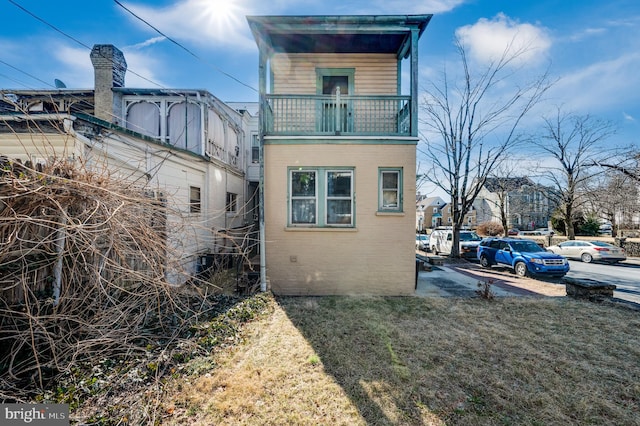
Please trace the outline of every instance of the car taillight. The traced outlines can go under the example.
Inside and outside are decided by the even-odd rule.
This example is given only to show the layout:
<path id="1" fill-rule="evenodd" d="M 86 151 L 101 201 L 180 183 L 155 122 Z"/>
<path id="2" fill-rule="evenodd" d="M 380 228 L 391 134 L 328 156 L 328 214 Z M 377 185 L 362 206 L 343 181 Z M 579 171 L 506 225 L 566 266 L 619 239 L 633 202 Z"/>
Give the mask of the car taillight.
<path id="1" fill-rule="evenodd" d="M 608 248 L 596 247 L 595 246 L 595 250 L 598 251 L 609 251 L 609 249 Z"/>

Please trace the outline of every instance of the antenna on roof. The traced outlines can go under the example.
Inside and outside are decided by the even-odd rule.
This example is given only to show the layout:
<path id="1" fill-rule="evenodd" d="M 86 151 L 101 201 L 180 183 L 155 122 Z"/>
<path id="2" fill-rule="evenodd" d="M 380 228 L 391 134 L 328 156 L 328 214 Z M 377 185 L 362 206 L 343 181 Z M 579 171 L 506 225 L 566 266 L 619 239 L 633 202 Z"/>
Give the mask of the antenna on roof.
<path id="1" fill-rule="evenodd" d="M 65 83 L 58 79 L 54 79 L 54 83 L 56 88 L 60 89 L 62 88 L 66 88 L 67 86 L 66 87 Z"/>

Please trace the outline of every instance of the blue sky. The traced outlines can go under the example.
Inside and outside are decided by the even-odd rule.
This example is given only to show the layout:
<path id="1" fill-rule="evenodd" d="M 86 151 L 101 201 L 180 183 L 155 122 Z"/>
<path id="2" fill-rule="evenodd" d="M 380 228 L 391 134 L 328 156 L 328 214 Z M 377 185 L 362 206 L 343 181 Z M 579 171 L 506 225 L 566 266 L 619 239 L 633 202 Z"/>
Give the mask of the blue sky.
<path id="1" fill-rule="evenodd" d="M 466 41 L 473 59 L 480 61 L 500 50 L 514 37 L 531 42 L 532 54 L 524 58 L 526 68 L 536 71 L 549 67 L 552 78 L 558 79 L 539 111 L 544 112 L 561 105 L 567 110 L 580 114 L 590 114 L 613 122 L 619 129 L 611 144 L 640 144 L 640 3 L 635 0 L 526 1 L 476 0 L 379 0 L 355 1 L 233 0 L 157 0 L 119 1 L 126 7 L 186 48 L 189 52 L 166 39 L 111 0 L 84 1 L 0 0 L 2 27 L 0 31 L 0 88 L 33 89 L 53 87 L 54 78 L 63 81 L 68 88 L 93 88 L 93 76 L 88 49 L 81 45 L 113 44 L 123 50 L 129 67 L 126 80 L 126 87 L 151 87 L 205 89 L 225 101 L 257 101 L 257 50 L 244 17 L 250 15 L 432 14 L 433 18 L 420 40 L 420 67 L 421 85 L 439 73 L 445 64 L 455 58 L 453 39 L 457 35 Z M 16 5 L 16 3 L 38 17 L 32 16 Z"/>

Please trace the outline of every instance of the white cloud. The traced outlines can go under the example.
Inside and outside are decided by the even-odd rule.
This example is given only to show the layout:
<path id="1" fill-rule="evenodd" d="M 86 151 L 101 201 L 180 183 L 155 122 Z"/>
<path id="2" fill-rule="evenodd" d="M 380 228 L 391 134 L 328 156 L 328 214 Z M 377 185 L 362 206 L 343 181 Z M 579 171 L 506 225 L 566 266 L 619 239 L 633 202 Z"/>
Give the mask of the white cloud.
<path id="1" fill-rule="evenodd" d="M 575 42 L 582 41 L 587 38 L 594 36 L 601 35 L 607 32 L 607 29 L 601 27 L 599 28 L 589 28 L 585 29 L 580 32 L 573 34 L 569 36 L 569 40 Z"/>
<path id="2" fill-rule="evenodd" d="M 381 14 L 435 14 L 448 12 L 465 3 L 466 0 L 424 0 L 420 1 L 410 0 L 395 1 L 383 0 L 378 0 L 366 3 L 370 5 L 370 13 Z"/>
<path id="3" fill-rule="evenodd" d="M 474 24 L 461 27 L 456 30 L 456 36 L 469 50 L 472 58 L 480 62 L 484 63 L 499 59 L 506 52 L 513 54 L 522 50 L 517 59 L 518 65 L 538 63 L 545 57 L 552 44 L 548 31 L 543 27 L 527 23 L 520 23 L 501 13 L 492 19 L 482 18 Z"/>
<path id="4" fill-rule="evenodd" d="M 65 83 L 68 88 L 93 88 L 94 84 L 94 79 L 93 68 L 91 63 L 89 51 L 84 48 L 76 48 L 61 44 L 56 46 L 52 49 L 53 57 L 59 62 L 59 76 L 56 77 Z"/>
<path id="5" fill-rule="evenodd" d="M 625 121 L 634 122 L 637 120 L 631 115 L 623 111 L 623 117 Z"/>
<path id="6" fill-rule="evenodd" d="M 90 59 L 90 52 L 84 48 L 76 48 L 65 45 L 59 45 L 52 49 L 55 58 L 58 64 L 54 66 L 54 77 L 63 81 L 68 88 L 94 88 L 94 73 L 93 66 Z M 158 78 L 154 70 L 161 69 L 159 61 L 151 56 L 146 55 L 135 50 L 123 49 L 123 53 L 126 61 L 128 70 L 125 77 L 125 85 L 128 87 L 153 88 L 164 87 L 164 85 Z"/>
<path id="7" fill-rule="evenodd" d="M 145 42 L 138 43 L 131 46 L 127 46 L 123 48 L 125 49 L 141 49 L 166 40 L 166 37 L 162 36 L 157 36 L 159 37 L 154 37 L 144 41 Z"/>
<path id="8" fill-rule="evenodd" d="M 561 100 L 569 109 L 582 113 L 602 113 L 611 108 L 621 109 L 630 106 L 636 107 L 640 97 L 637 90 L 640 85 L 640 75 L 637 71 L 640 67 L 640 53 L 634 52 L 622 55 L 612 60 L 597 62 L 579 70 L 572 70 L 561 78 L 557 84 L 553 87 L 550 95 Z"/>
<path id="9" fill-rule="evenodd" d="M 163 88 L 167 85 L 159 79 L 154 70 L 162 69 L 163 66 L 156 57 L 142 53 L 139 51 L 128 49 L 122 49 L 127 63 L 128 70 L 125 77 L 125 87 L 148 88 Z"/>
<path id="10" fill-rule="evenodd" d="M 145 5 L 138 5 L 130 3 L 124 4 L 127 8 L 166 35 L 177 41 L 187 40 L 205 47 L 210 46 L 228 49 L 255 49 L 255 43 L 250 35 L 245 17 L 248 13 L 243 0 L 230 1 L 226 0 L 183 0 L 162 8 L 156 8 Z M 139 24 L 153 31 L 150 27 L 127 13 L 130 18 Z"/>

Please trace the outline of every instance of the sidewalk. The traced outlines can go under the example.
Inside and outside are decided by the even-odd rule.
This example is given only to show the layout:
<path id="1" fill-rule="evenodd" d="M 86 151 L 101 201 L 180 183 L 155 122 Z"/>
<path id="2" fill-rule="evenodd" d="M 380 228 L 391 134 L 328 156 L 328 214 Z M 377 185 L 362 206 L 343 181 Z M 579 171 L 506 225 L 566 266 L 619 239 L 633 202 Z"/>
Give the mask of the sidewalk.
<path id="1" fill-rule="evenodd" d="M 500 297 L 528 296 L 549 297 L 559 297 L 566 296 L 565 285 L 559 281 L 540 281 L 528 278 L 523 278 L 516 276 L 507 268 L 493 268 L 489 270 L 482 268 L 479 264 L 462 260 L 457 262 L 446 259 L 444 265 L 431 265 L 431 271 L 419 271 L 416 296 L 423 297 L 477 297 L 478 283 L 489 282 L 491 285 L 491 289 L 495 296 Z"/>
<path id="2" fill-rule="evenodd" d="M 423 270 L 419 271 L 417 287 L 415 293 L 419 297 L 477 297 L 478 283 L 490 281 L 492 291 L 496 297 L 528 296 L 533 297 L 566 297 L 566 288 L 560 279 L 543 281 L 527 278 L 516 277 L 507 267 L 502 269 L 494 267 L 490 271 L 482 268 L 479 264 L 465 261 L 451 261 L 445 259 L 445 265 L 431 265 L 431 271 Z M 640 258 L 629 258 L 625 263 L 640 265 Z M 431 257 L 422 255 L 426 258 Z"/>

